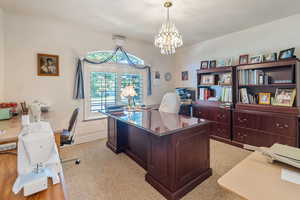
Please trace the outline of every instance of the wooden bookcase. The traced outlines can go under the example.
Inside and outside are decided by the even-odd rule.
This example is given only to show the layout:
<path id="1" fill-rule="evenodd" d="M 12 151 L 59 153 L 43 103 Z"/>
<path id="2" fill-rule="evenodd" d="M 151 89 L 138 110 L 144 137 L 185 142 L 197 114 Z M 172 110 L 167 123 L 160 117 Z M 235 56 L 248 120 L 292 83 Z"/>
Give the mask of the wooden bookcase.
<path id="1" fill-rule="evenodd" d="M 232 102 L 230 107 L 224 107 L 222 102 L 197 101 L 194 106 L 194 116 L 204 118 L 213 121 L 213 125 L 211 133 L 211 137 L 219 140 L 239 146 L 246 144 L 257 146 L 270 146 L 275 143 L 280 143 L 299 147 L 300 142 L 299 133 L 300 83 L 300 68 L 299 59 L 295 59 L 279 60 L 281 61 L 254 64 L 240 65 L 230 67 L 218 68 L 203 70 L 197 70 L 197 96 L 199 99 L 199 88 L 204 87 L 217 87 L 215 86 L 204 86 L 200 84 L 202 74 L 219 74 L 228 72 L 232 72 Z M 278 88 L 287 89 L 296 89 L 296 95 L 294 103 L 292 107 L 272 105 L 260 104 L 256 101 L 250 104 L 241 102 L 239 90 L 246 87 L 248 93 L 256 97 L 258 93 L 270 93 L 274 97 L 275 93 Z M 269 77 L 264 79 L 265 83 L 259 84 L 258 80 L 255 82 L 249 80 L 245 81 L 245 77 L 241 77 L 243 70 L 256 70 Z M 281 83 L 283 79 L 286 83 Z"/>
<path id="2" fill-rule="evenodd" d="M 225 142 L 230 143 L 232 139 L 231 133 L 232 115 L 232 109 L 235 104 L 235 94 L 236 90 L 235 87 L 235 83 L 236 75 L 234 66 L 230 67 L 224 67 L 216 68 L 201 70 L 197 70 L 197 100 L 193 107 L 193 115 L 197 117 L 207 119 L 213 122 L 213 127 L 211 130 L 210 137 L 217 140 Z M 204 100 L 203 99 L 199 100 L 201 88 L 209 89 L 214 93 L 213 97 L 219 99 L 218 101 L 208 101 L 208 99 Z M 201 84 L 201 78 L 206 75 L 215 75 L 215 84 L 205 85 Z M 230 92 L 231 97 L 231 101 L 222 101 L 220 100 L 222 94 L 222 90 L 227 87 L 227 92 Z M 231 83 L 223 84 L 225 83 L 219 83 L 221 76 L 228 73 L 232 74 L 231 75 Z M 230 87 L 231 92 L 228 89 Z"/>

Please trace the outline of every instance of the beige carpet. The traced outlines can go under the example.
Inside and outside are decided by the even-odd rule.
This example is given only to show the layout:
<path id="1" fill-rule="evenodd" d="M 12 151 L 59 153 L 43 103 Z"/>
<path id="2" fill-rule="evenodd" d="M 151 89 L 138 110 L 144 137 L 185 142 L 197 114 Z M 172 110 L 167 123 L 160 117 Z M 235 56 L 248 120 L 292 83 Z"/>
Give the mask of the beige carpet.
<path id="1" fill-rule="evenodd" d="M 72 163 L 66 163 L 63 167 L 70 200 L 164 200 L 165 198 L 147 183 L 144 177 L 146 172 L 128 157 L 124 154 L 116 155 L 105 146 L 105 140 L 97 141 L 65 148 L 62 151 L 62 158 L 70 158 L 78 156 L 82 160 L 81 164 L 77 166 Z M 211 140 L 211 166 L 213 170 L 213 175 L 204 182 L 198 186 L 192 191 L 182 198 L 184 200 L 241 200 L 238 196 L 226 191 L 220 187 L 217 183 L 218 178 L 229 170 L 248 155 L 250 154 L 248 151 L 225 144 Z"/>

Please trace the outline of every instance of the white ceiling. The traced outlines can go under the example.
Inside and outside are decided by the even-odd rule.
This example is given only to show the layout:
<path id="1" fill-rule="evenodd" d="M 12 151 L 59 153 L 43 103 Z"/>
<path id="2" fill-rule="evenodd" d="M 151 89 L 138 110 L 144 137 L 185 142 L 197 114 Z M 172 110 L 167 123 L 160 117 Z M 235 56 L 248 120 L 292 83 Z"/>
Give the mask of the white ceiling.
<path id="1" fill-rule="evenodd" d="M 4 11 L 18 13 L 24 15 L 40 16 L 56 18 L 69 21 L 73 23 L 85 25 L 102 32 L 125 35 L 130 38 L 137 39 L 149 42 L 153 42 L 154 35 L 157 33 L 166 16 L 166 11 L 162 5 L 164 0 L 47 0 L 0 0 L 0 6 Z M 171 18 L 176 24 L 179 30 L 183 34 L 184 45 L 188 45 L 220 36 L 285 17 L 298 13 L 300 13 L 300 0 L 173 0 L 174 5 L 170 11 Z"/>

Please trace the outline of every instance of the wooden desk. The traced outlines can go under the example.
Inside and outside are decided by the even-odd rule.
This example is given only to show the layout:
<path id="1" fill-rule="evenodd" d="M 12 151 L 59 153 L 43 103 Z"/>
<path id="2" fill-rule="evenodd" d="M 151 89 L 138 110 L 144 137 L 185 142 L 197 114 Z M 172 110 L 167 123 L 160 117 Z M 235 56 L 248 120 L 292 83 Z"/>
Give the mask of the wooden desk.
<path id="1" fill-rule="evenodd" d="M 243 198 L 250 200 L 296 200 L 300 198 L 300 185 L 281 180 L 281 170 L 283 167 L 289 169 L 300 171 L 290 167 L 284 164 L 278 163 L 272 164 L 267 162 L 266 158 L 260 153 L 254 152 L 218 180 L 218 183 L 224 188 L 235 193 Z"/>
<path id="2" fill-rule="evenodd" d="M 147 171 L 146 180 L 151 185 L 169 200 L 175 200 L 179 199 L 211 175 L 212 171 L 210 167 L 209 134 L 210 122 L 196 118 L 175 114 L 165 113 L 154 110 L 146 110 L 148 111 L 125 112 L 123 116 L 104 113 L 108 115 L 108 139 L 107 146 L 116 153 L 124 152 Z"/>
<path id="3" fill-rule="evenodd" d="M 5 130 L 5 134 L 0 134 L 0 144 L 11 142 L 16 142 L 19 134 L 21 132 L 21 128 L 22 128 L 20 116 L 16 116 L 9 120 L 6 120 L 0 121 L 0 130 Z M 56 132 L 58 132 L 57 130 L 62 128 L 64 126 L 62 125 L 67 125 L 67 120 L 53 112 L 48 112 L 50 113 L 46 113 L 42 114 L 42 120 L 48 121 L 51 125 L 52 129 Z"/>
<path id="4" fill-rule="evenodd" d="M 59 184 L 53 185 L 49 179 L 48 189 L 46 190 L 28 197 L 24 197 L 22 191 L 15 195 L 12 191 L 12 187 L 17 177 L 17 156 L 9 154 L 0 154 L 0 200 L 67 200 L 67 194 L 65 190 L 66 186 L 65 186 L 63 174 L 60 175 L 61 183 Z M 20 119 L 17 117 L 10 120 L 0 121 L 0 129 L 6 130 L 6 134 L 0 135 L 0 144 L 10 142 L 17 142 L 18 136 L 21 130 L 21 126 Z M 56 143 L 59 147 L 60 143 L 60 136 L 59 132 L 55 132 L 55 139 Z M 54 119 L 48 118 L 51 115 L 44 115 L 44 119 L 49 119 L 51 126 Z"/>

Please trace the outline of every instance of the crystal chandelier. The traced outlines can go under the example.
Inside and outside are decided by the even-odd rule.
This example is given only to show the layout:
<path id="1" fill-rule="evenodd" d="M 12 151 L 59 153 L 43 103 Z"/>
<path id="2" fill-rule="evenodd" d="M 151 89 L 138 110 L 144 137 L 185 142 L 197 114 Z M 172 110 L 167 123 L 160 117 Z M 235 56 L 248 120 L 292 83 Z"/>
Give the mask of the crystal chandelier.
<path id="1" fill-rule="evenodd" d="M 176 48 L 177 48 L 183 45 L 182 37 L 178 30 L 173 22 L 170 21 L 169 14 L 169 9 L 172 5 L 172 2 L 167 1 L 164 3 L 164 7 L 167 8 L 167 19 L 165 23 L 163 23 L 161 28 L 158 34 L 155 38 L 154 45 L 155 43 L 155 46 L 161 49 L 161 54 L 166 54 L 168 55 L 173 54 L 176 52 Z"/>

